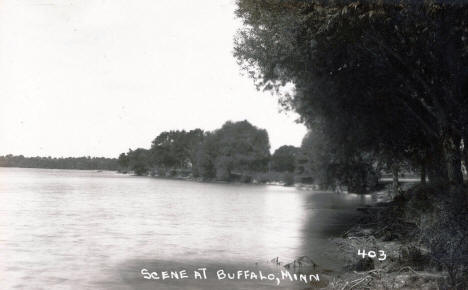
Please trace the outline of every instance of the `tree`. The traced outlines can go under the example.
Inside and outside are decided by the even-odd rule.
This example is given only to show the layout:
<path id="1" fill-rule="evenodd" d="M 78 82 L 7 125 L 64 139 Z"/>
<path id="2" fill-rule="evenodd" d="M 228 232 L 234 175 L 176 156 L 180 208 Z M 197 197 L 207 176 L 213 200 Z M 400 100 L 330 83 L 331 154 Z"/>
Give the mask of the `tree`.
<path id="1" fill-rule="evenodd" d="M 130 170 L 133 170 L 135 174 L 140 176 L 145 175 L 147 175 L 150 167 L 149 160 L 149 151 L 143 148 L 139 148 L 135 150 L 130 150 L 127 154 L 129 162 L 129 166 Z"/>
<path id="2" fill-rule="evenodd" d="M 347 146 L 331 142 L 327 135 L 319 131 L 309 131 L 303 139 L 300 150 L 298 161 L 298 169 L 297 174 L 308 182 L 312 182 L 324 190 L 341 188 L 342 185 L 347 187 L 350 192 L 361 193 L 366 193 L 373 189 L 377 186 L 378 180 L 377 164 L 375 164 L 372 156 L 365 152 L 359 152 L 355 151 L 351 152 L 347 150 Z"/>
<path id="3" fill-rule="evenodd" d="M 212 132 L 205 132 L 200 129 L 196 129 L 189 131 L 164 131 L 153 140 L 150 150 L 140 148 L 134 151 L 130 150 L 127 154 L 121 154 L 119 158 L 120 164 L 125 165 L 128 158 L 128 166 L 139 175 L 146 175 L 150 169 L 158 170 L 160 175 L 165 175 L 167 171 L 173 174 L 182 173 L 186 174 L 190 169 L 193 177 L 201 177 L 205 179 L 215 179 L 229 181 L 236 176 L 246 181 L 250 180 L 252 172 L 266 171 L 270 155 L 269 150 L 270 146 L 267 132 L 252 125 L 248 121 L 234 122 L 228 121 L 221 128 Z"/>
<path id="4" fill-rule="evenodd" d="M 235 122 L 228 121 L 219 129 L 204 137 L 204 141 L 198 152 L 197 164 L 201 175 L 206 178 L 211 178 L 215 177 L 219 180 L 231 180 L 234 174 L 243 177 L 248 177 L 250 173 L 257 171 L 266 171 L 269 158 L 269 150 L 270 146 L 267 132 L 252 125 L 247 121 Z"/>
<path id="5" fill-rule="evenodd" d="M 218 152 L 217 153 L 218 148 L 217 141 L 215 136 L 212 132 L 207 132 L 204 137 L 203 141 L 196 151 L 196 155 L 193 171 L 197 177 L 199 176 L 206 180 L 214 179 L 216 176 L 216 171 L 215 162 Z"/>
<path id="6" fill-rule="evenodd" d="M 15 156 L 11 155 L 0 156 L 0 167 L 12 167 L 35 168 L 65 169 L 94 170 L 116 170 L 119 168 L 117 159 L 113 158 L 93 157 L 94 158 L 86 157 L 68 157 L 66 158 L 62 157 L 58 158 L 46 157 L 24 157 L 23 155 Z"/>
<path id="7" fill-rule="evenodd" d="M 196 163 L 198 159 L 197 158 L 197 154 L 201 145 L 202 144 L 205 137 L 205 133 L 203 130 L 199 129 L 189 130 L 187 137 L 188 141 L 188 151 L 187 149 L 191 170 L 192 168 L 192 175 L 196 177 L 200 175 L 197 171 L 198 167 Z"/>
<path id="8" fill-rule="evenodd" d="M 203 139 L 203 131 L 200 129 L 196 129 L 188 132 L 182 130 L 163 132 L 154 139 L 150 151 L 151 153 L 152 165 L 156 166 L 162 173 L 172 169 L 177 170 L 194 168 L 192 167 L 195 162 L 195 155 Z"/>
<path id="9" fill-rule="evenodd" d="M 284 145 L 275 150 L 275 151 L 271 157 L 270 162 L 270 169 L 275 171 L 282 172 L 294 172 L 296 163 L 296 157 L 299 151 L 299 148 L 292 146 L 288 145 Z"/>
<path id="10" fill-rule="evenodd" d="M 163 132 L 160 134 L 153 140 L 150 151 L 152 156 L 152 163 L 165 171 L 172 168 L 176 167 L 178 168 L 186 166 L 187 162 L 187 158 L 186 153 L 182 139 L 186 131 L 170 131 L 168 132 Z"/>
<path id="11" fill-rule="evenodd" d="M 119 154 L 118 163 L 120 170 L 126 172 L 128 170 L 129 166 L 129 158 L 127 154 L 123 153 Z"/>
<path id="12" fill-rule="evenodd" d="M 348 152 L 362 151 L 395 164 L 405 158 L 423 155 L 432 181 L 440 181 L 446 183 L 450 192 L 456 194 L 462 190 L 461 157 L 460 147 L 462 139 L 467 139 L 467 58 L 468 33 L 466 26 L 468 7 L 461 1 L 444 2 L 430 1 L 349 1 L 292 1 L 266 0 L 261 2 L 250 0 L 238 0 L 237 15 L 245 22 L 236 39 L 235 54 L 241 65 L 254 79 L 259 88 L 278 91 L 282 87 L 290 83 L 294 84 L 294 94 L 283 96 L 280 101 L 285 107 L 297 111 L 308 127 L 324 131 L 335 144 L 345 144 Z"/>

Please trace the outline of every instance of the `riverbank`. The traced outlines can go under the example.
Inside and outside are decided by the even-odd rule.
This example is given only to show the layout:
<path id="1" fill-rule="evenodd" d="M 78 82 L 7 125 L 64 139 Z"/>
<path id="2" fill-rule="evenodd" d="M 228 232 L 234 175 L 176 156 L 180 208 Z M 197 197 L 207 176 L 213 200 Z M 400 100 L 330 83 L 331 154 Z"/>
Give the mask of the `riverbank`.
<path id="1" fill-rule="evenodd" d="M 317 186 L 311 184 L 297 183 L 291 180 L 290 173 L 282 173 L 274 172 L 272 175 L 276 178 L 253 178 L 246 181 L 239 179 L 234 179 L 231 181 L 225 181 L 213 179 L 205 179 L 201 177 L 194 177 L 190 175 L 167 175 L 163 176 L 155 175 L 138 175 L 132 172 L 127 172 L 117 171 L 118 173 L 136 176 L 147 177 L 158 179 L 173 180 L 181 180 L 208 183 L 231 184 L 240 184 L 263 185 L 288 186 L 294 186 L 299 187 L 302 189 L 317 189 Z M 263 177 L 269 173 L 265 173 L 260 176 Z"/>
<path id="2" fill-rule="evenodd" d="M 466 254 L 467 244 L 464 238 L 468 230 L 466 221 L 467 217 L 466 208 L 463 203 L 458 207 L 443 194 L 443 189 L 438 187 L 422 185 L 417 185 L 407 190 L 400 196 L 388 201 L 378 203 L 374 206 L 359 208 L 363 215 L 359 222 L 340 237 L 333 240 L 339 247 L 347 262 L 344 266 L 344 272 L 331 278 L 325 289 L 466 289 L 468 278 L 466 270 Z M 374 252 L 369 255 L 370 250 Z"/>

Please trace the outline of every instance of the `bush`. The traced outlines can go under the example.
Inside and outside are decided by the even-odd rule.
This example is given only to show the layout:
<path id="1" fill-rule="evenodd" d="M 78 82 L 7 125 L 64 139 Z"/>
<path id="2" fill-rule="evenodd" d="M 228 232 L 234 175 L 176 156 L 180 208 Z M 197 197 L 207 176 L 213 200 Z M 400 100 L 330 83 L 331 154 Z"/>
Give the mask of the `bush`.
<path id="1" fill-rule="evenodd" d="M 287 172 L 283 174 L 282 180 L 284 183 L 284 185 L 289 186 L 294 185 L 295 181 L 295 177 L 293 173 Z"/>
<path id="2" fill-rule="evenodd" d="M 414 188 L 408 192 L 408 196 L 409 200 L 407 204 L 406 218 L 413 221 L 417 227 L 416 237 L 418 238 L 419 242 L 430 250 L 430 258 L 436 263 L 442 266 L 449 273 L 449 283 L 452 287 L 464 283 L 463 272 L 468 269 L 468 240 L 468 205 L 465 200 L 458 197 L 449 196 L 443 186 L 436 185 L 434 186 L 419 186 Z"/>
<path id="3" fill-rule="evenodd" d="M 359 272 L 373 270 L 375 266 L 374 265 L 374 260 L 371 258 L 367 257 L 363 259 L 359 259 L 356 265 L 355 266 L 355 271 L 357 271 Z"/>
<path id="4" fill-rule="evenodd" d="M 413 245 L 409 245 L 411 246 L 403 247 L 401 250 L 401 255 L 402 263 L 407 265 L 411 267 L 415 270 L 420 271 L 424 270 L 425 266 L 430 264 L 430 256 L 426 254 L 423 254 L 420 248 Z"/>
<path id="5" fill-rule="evenodd" d="M 250 175 L 244 174 L 240 176 L 240 182 L 245 183 L 251 183 L 252 181 L 252 176 Z"/>
<path id="6" fill-rule="evenodd" d="M 273 171 L 269 171 L 267 172 L 255 172 L 251 173 L 251 177 L 253 182 L 259 183 L 278 182 L 284 182 L 284 177 L 283 179 L 284 174 L 280 172 Z"/>
<path id="7" fill-rule="evenodd" d="M 258 173 L 254 173 L 253 176 L 253 180 L 258 183 L 266 183 L 272 181 L 271 177 L 272 176 L 268 174 L 270 173 L 264 173 L 262 172 Z"/>

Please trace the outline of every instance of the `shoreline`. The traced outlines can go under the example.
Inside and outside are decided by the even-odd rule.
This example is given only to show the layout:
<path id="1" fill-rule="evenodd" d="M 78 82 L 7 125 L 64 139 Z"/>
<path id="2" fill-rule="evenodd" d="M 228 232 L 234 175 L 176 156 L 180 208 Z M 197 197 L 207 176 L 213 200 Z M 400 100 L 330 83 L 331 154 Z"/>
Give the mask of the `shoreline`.
<path id="1" fill-rule="evenodd" d="M 404 224 L 400 229 L 388 220 L 396 217 L 390 214 L 398 207 L 397 200 L 391 198 L 391 194 L 387 192 L 386 202 L 378 202 L 374 205 L 357 208 L 363 215 L 359 222 L 346 231 L 339 237 L 331 239 L 341 250 L 347 263 L 343 267 L 343 271 L 333 278 L 325 289 L 436 289 L 440 289 L 440 284 L 448 280 L 448 273 L 437 268 L 429 261 L 427 250 L 420 246 L 416 246 L 415 242 L 409 237 Z M 363 253 L 373 251 L 377 254 L 372 259 L 368 253 L 365 259 Z M 382 195 L 383 191 L 372 194 Z"/>
<path id="2" fill-rule="evenodd" d="M 33 167 L 2 166 L 0 168 L 27 169 L 61 170 L 68 170 L 98 172 L 111 172 L 129 176 L 138 177 L 147 177 L 157 179 L 175 180 L 190 181 L 202 183 L 224 184 L 253 185 L 268 185 L 273 186 L 294 187 L 299 188 L 305 190 L 312 190 L 324 192 L 336 193 L 336 191 L 328 190 L 320 190 L 317 185 L 313 184 L 296 182 L 288 185 L 284 182 L 277 181 L 261 182 L 252 182 L 230 181 L 224 181 L 212 179 L 210 180 L 203 180 L 202 178 L 198 178 L 178 176 L 164 176 L 138 175 L 131 172 L 123 172 L 119 170 L 107 169 L 93 169 L 71 168 L 55 168 Z M 362 195 L 372 195 L 379 194 L 387 190 L 381 190 L 373 191 L 366 193 L 357 193 L 351 192 L 351 193 L 345 190 L 338 193 L 346 193 Z M 402 184 L 406 182 L 411 183 L 417 181 L 417 178 L 409 178 L 405 179 L 399 179 Z M 391 182 L 388 178 L 382 178 L 378 181 L 384 185 Z"/>
<path id="3" fill-rule="evenodd" d="M 176 180 L 189 181 L 201 183 L 224 184 L 248 185 L 267 185 L 274 186 L 293 187 L 297 187 L 313 189 L 315 186 L 311 184 L 295 183 L 290 185 L 286 185 L 285 183 L 273 181 L 269 182 L 252 182 L 230 181 L 225 181 L 212 179 L 208 180 L 204 180 L 203 178 L 196 178 L 188 176 L 187 177 L 179 176 L 161 176 L 153 175 L 155 176 L 147 175 L 137 175 L 133 173 L 125 172 L 121 172 L 117 170 L 116 173 L 137 177 L 145 177 L 157 179 Z"/>

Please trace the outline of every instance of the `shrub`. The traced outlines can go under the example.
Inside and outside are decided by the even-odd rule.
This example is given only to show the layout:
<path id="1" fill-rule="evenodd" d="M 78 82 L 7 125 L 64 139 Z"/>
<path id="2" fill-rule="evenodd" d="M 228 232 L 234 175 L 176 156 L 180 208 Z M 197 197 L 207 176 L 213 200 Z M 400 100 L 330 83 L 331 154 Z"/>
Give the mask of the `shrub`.
<path id="1" fill-rule="evenodd" d="M 295 177 L 293 173 L 287 172 L 283 174 L 282 180 L 284 183 L 284 185 L 289 186 L 294 185 L 295 181 Z"/>
<path id="2" fill-rule="evenodd" d="M 410 194 L 406 212 L 406 219 L 413 220 L 417 228 L 416 236 L 419 242 L 430 250 L 430 256 L 433 261 L 446 269 L 449 275 L 449 283 L 451 287 L 464 283 L 463 274 L 468 268 L 468 233 L 468 206 L 465 200 L 462 198 L 449 195 L 442 185 L 434 186 L 418 186 L 408 192 Z"/>

